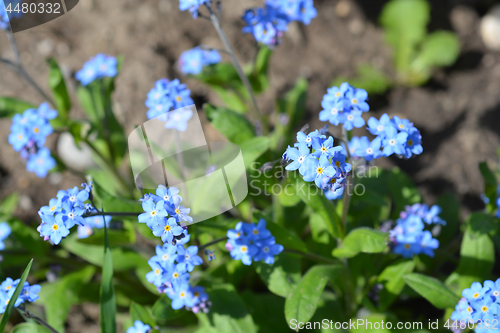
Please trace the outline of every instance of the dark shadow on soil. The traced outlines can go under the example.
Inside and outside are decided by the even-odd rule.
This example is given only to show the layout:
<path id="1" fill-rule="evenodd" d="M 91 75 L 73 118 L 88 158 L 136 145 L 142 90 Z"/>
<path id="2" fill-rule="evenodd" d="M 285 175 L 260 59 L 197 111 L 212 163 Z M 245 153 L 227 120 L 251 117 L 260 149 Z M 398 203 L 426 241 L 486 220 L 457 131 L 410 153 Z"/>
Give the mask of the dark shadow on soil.
<path id="1" fill-rule="evenodd" d="M 488 109 L 479 120 L 479 125 L 483 128 L 485 128 L 496 134 L 496 135 L 500 137 L 500 125 L 499 127 L 500 119 L 500 103 L 492 108 Z"/>
<path id="2" fill-rule="evenodd" d="M 469 50 L 461 53 L 458 58 L 454 65 L 446 69 L 447 74 L 451 73 L 455 71 L 461 71 L 474 70 L 480 66 L 484 55 L 482 51 L 476 50 Z"/>

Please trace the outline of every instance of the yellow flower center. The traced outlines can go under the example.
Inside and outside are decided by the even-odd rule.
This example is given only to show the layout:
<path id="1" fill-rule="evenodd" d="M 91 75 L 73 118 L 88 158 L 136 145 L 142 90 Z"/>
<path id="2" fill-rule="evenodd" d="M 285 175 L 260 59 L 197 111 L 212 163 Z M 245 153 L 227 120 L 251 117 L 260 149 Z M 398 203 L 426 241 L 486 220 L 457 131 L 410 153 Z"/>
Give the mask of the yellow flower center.
<path id="1" fill-rule="evenodd" d="M 247 246 L 241 246 L 240 250 L 242 251 L 240 252 L 246 253 L 248 250 Z"/>
<path id="2" fill-rule="evenodd" d="M 157 212 L 154 210 L 152 211 L 151 212 L 151 216 L 156 216 Z"/>
<path id="3" fill-rule="evenodd" d="M 182 298 L 184 298 L 186 295 L 186 293 L 184 292 L 182 292 L 178 295 Z"/>
<path id="4" fill-rule="evenodd" d="M 341 94 L 341 92 L 337 92 L 335 95 L 335 97 L 339 97 Z"/>
<path id="5" fill-rule="evenodd" d="M 405 244 L 405 248 L 408 249 L 410 249 L 410 244 Z"/>
<path id="6" fill-rule="evenodd" d="M 50 209 L 50 211 L 54 211 L 56 208 L 56 206 L 52 206 Z"/>
<path id="7" fill-rule="evenodd" d="M 55 231 L 56 231 L 60 228 L 59 227 L 57 224 L 53 224 L 55 225 L 52 225 L 52 229 Z"/>
<path id="8" fill-rule="evenodd" d="M 238 237 L 240 237 L 241 233 L 239 232 L 235 235 Z"/>
<path id="9" fill-rule="evenodd" d="M 358 103 L 357 99 L 353 99 L 351 100 L 352 104 L 357 104 Z"/>
<path id="10" fill-rule="evenodd" d="M 158 268 L 155 270 L 155 274 L 159 275 L 160 274 L 160 270 Z"/>
<path id="11" fill-rule="evenodd" d="M 179 96 L 176 96 L 176 101 L 181 102 L 179 101 L 183 101 L 182 100 L 181 96 L 177 95 Z"/>
<path id="12" fill-rule="evenodd" d="M 473 296 L 474 298 L 478 298 L 479 297 L 479 293 L 475 293 Z"/>
<path id="13" fill-rule="evenodd" d="M 172 276 L 175 278 L 178 278 L 179 277 L 179 273 L 175 272 L 174 272 Z"/>
<path id="14" fill-rule="evenodd" d="M 256 229 L 254 229 L 253 232 L 253 234 L 257 235 L 258 233 L 259 235 L 259 231 Z"/>
<path id="15" fill-rule="evenodd" d="M 318 167 L 316 171 L 317 171 L 318 174 L 322 174 L 323 172 L 323 168 L 322 167 Z"/>
<path id="16" fill-rule="evenodd" d="M 404 125 L 403 124 L 399 124 L 398 126 L 400 129 L 404 129 Z"/>
<path id="17" fill-rule="evenodd" d="M 335 162 L 335 163 L 337 167 L 340 167 L 341 165 L 342 164 L 338 161 Z"/>
<path id="18" fill-rule="evenodd" d="M 195 292 L 194 295 L 195 297 L 199 297 L 199 293 L 197 292 Z"/>
<path id="19" fill-rule="evenodd" d="M 34 127 L 33 132 L 35 133 L 39 133 L 40 129 L 38 127 Z"/>
<path id="20" fill-rule="evenodd" d="M 467 307 L 467 311 L 468 313 L 472 313 L 472 309 L 469 305 L 469 307 Z"/>
<path id="21" fill-rule="evenodd" d="M 164 228 L 165 231 L 167 232 L 171 230 L 171 229 L 170 225 L 166 225 Z"/>
<path id="22" fill-rule="evenodd" d="M 177 207 L 175 210 L 175 213 L 179 215 L 181 213 L 179 209 Z"/>
<path id="23" fill-rule="evenodd" d="M 21 134 L 20 135 L 19 133 L 18 138 L 20 141 L 23 137 L 23 135 Z"/>
<path id="24" fill-rule="evenodd" d="M 481 309 L 483 312 L 487 312 L 488 311 L 488 307 L 484 305 L 481 307 Z"/>
<path id="25" fill-rule="evenodd" d="M 326 147 L 322 147 L 321 150 L 322 152 L 326 152 L 327 150 L 327 148 Z"/>
<path id="26" fill-rule="evenodd" d="M 408 145 L 411 146 L 413 145 L 413 141 L 411 140 L 412 139 L 408 140 Z"/>
<path id="27" fill-rule="evenodd" d="M 8 286 L 7 285 L 6 290 L 10 290 L 12 286 Z"/>

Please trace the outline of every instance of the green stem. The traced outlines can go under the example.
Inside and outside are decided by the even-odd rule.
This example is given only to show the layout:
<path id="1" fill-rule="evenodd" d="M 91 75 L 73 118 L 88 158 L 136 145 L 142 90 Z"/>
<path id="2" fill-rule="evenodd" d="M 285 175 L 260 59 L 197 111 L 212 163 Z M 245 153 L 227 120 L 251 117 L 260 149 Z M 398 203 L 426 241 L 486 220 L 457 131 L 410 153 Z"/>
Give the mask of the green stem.
<path id="1" fill-rule="evenodd" d="M 263 134 L 266 135 L 268 131 L 267 126 L 265 122 L 256 100 L 253 90 L 249 81 L 237 59 L 230 43 L 225 32 L 221 26 L 218 16 L 213 12 L 210 6 L 207 3 L 206 6 L 210 15 L 210 19 L 224 46 L 239 76 L 249 94 L 252 104 L 254 112 L 256 117 L 259 121 L 262 128 Z"/>
<path id="2" fill-rule="evenodd" d="M 19 50 L 12 31 L 10 25 L 6 30 L 7 37 L 14 56 L 14 61 L 10 61 L 6 59 L 0 59 L 4 63 L 8 64 L 12 68 L 19 74 L 46 100 L 55 108 L 55 104 L 52 98 L 48 94 L 47 95 L 27 72 L 24 67 L 21 60 Z"/>
<path id="3" fill-rule="evenodd" d="M 283 252 L 291 253 L 300 255 L 304 257 L 312 260 L 326 263 L 331 264 L 337 264 L 340 263 L 336 260 L 331 259 L 309 252 L 304 252 L 296 250 L 290 249 L 284 249 Z"/>
<path id="4" fill-rule="evenodd" d="M 105 215 L 108 216 L 137 216 L 141 214 L 140 212 L 106 212 Z M 102 214 L 101 210 L 96 212 L 93 212 L 85 214 L 81 217 L 86 217 L 101 216 Z"/>
<path id="5" fill-rule="evenodd" d="M 106 92 L 103 79 L 99 79 L 100 96 L 101 102 L 104 106 L 104 124 L 103 133 L 105 140 L 107 143 L 111 158 L 112 159 L 114 165 L 115 158 L 115 154 L 114 150 L 113 145 L 110 138 L 110 133 L 109 129 L 110 123 L 110 113 L 112 112 L 110 106 L 106 97 Z"/>
<path id="6" fill-rule="evenodd" d="M 58 331 L 56 330 L 46 322 L 42 319 L 23 307 L 17 307 L 18 311 L 22 313 L 26 318 L 30 318 L 34 320 L 45 327 L 50 331 L 54 333 L 58 333 Z"/>
<path id="7" fill-rule="evenodd" d="M 339 262 L 335 260 L 324 257 L 321 256 L 314 253 L 298 251 L 299 250 L 289 249 L 284 249 L 283 252 L 296 254 L 312 260 L 326 263 L 331 264 L 338 264 Z M 206 244 L 198 246 L 199 250 L 202 250 L 208 247 L 223 241 L 227 241 L 229 237 L 223 237 L 214 240 Z"/>
<path id="8" fill-rule="evenodd" d="M 118 172 L 114 164 L 104 156 L 101 153 L 87 138 L 83 138 L 82 140 L 88 145 L 95 154 L 99 156 L 100 159 L 104 162 L 111 172 L 122 186 L 124 190 L 129 192 L 129 194 L 133 194 L 132 193 L 129 186 Z"/>
<path id="9" fill-rule="evenodd" d="M 341 220 L 342 222 L 344 231 L 348 230 L 347 229 L 347 220 L 349 207 L 351 196 L 349 189 L 349 186 L 350 182 L 354 183 L 354 175 L 355 171 L 353 168 L 346 182 L 346 187 L 344 193 L 343 199 L 342 214 Z M 348 144 L 348 136 L 346 128 L 342 128 L 342 134 L 343 140 L 345 144 L 347 153 L 347 158 L 349 162 L 352 162 L 350 156 L 350 154 Z"/>
<path id="10" fill-rule="evenodd" d="M 215 239 L 215 240 L 200 246 L 199 245 L 199 250 L 205 249 L 206 248 L 217 243 L 219 243 L 219 242 L 228 240 L 228 237 L 223 237 L 221 238 Z"/>

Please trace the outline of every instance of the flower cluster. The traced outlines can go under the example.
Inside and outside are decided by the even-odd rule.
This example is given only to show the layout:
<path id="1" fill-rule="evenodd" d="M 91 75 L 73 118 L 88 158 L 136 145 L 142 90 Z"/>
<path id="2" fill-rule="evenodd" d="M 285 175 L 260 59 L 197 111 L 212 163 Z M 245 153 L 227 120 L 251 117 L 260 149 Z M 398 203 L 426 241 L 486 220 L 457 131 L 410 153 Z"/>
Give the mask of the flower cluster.
<path id="1" fill-rule="evenodd" d="M 278 45 L 284 32 L 288 30 L 289 17 L 278 9 L 268 4 L 263 8 L 255 8 L 247 10 L 242 17 L 246 24 L 242 31 L 245 33 L 251 33 L 257 41 L 267 45 Z"/>
<path id="2" fill-rule="evenodd" d="M 298 21 L 303 23 L 307 25 L 311 22 L 311 20 L 317 16 L 317 11 L 314 5 L 313 0 L 267 0 L 266 3 L 278 9 L 283 13 L 287 15 L 290 21 Z"/>
<path id="3" fill-rule="evenodd" d="M 148 263 L 153 271 L 146 274 L 147 281 L 155 285 L 160 293 L 165 293 L 172 301 L 171 305 L 173 309 L 180 309 L 184 307 L 196 313 L 199 311 L 208 312 L 210 303 L 203 287 L 199 286 L 194 287 L 189 285 L 190 274 L 193 270 L 195 266 L 202 264 L 203 260 L 198 254 L 198 247 L 194 246 L 184 247 L 183 244 L 189 241 L 191 235 L 187 234 L 182 243 L 178 242 L 175 246 L 169 243 L 156 247 L 156 255 L 151 258 Z"/>
<path id="4" fill-rule="evenodd" d="M 57 194 L 57 198 L 50 199 L 48 206 L 42 206 L 38 213 L 42 220 L 42 222 L 37 229 L 44 238 L 44 240 L 50 239 L 56 246 L 65 237 L 69 235 L 71 229 L 74 225 L 85 226 L 86 222 L 84 215 L 95 211 L 92 205 L 84 203 L 90 198 L 92 187 L 92 183 L 88 184 L 84 183 L 82 191 L 76 186 L 66 191 L 60 190 Z"/>
<path id="5" fill-rule="evenodd" d="M 27 161 L 27 171 L 34 172 L 40 177 L 45 177 L 50 169 L 56 167 L 56 162 L 50 153 L 50 150 L 44 146 L 47 136 L 54 132 L 49 122 L 50 119 L 54 119 L 57 115 L 57 111 L 51 110 L 48 103 L 42 103 L 38 109 L 28 109 L 22 114 L 16 114 L 13 118 L 13 122 L 11 126 L 11 132 L 8 138 L 9 143 L 12 145 L 15 151 L 20 152 L 22 158 Z"/>
<path id="6" fill-rule="evenodd" d="M 8 278 L 0 284 L 0 313 L 4 313 L 6 308 L 14 293 L 21 279 L 13 280 Z M 21 304 L 25 302 L 35 302 L 39 298 L 38 294 L 41 289 L 40 285 L 32 285 L 30 286 L 28 282 L 25 282 L 22 289 L 20 294 L 16 301 L 14 306 L 17 307 Z"/>
<path id="7" fill-rule="evenodd" d="M 198 11 L 200 6 L 205 5 L 210 6 L 211 4 L 211 0 L 179 0 L 179 9 L 182 11 L 189 10 L 194 18 L 198 18 Z"/>
<path id="8" fill-rule="evenodd" d="M 430 230 L 424 230 L 425 225 L 437 224 L 444 225 L 447 223 L 438 216 L 441 211 L 440 207 L 435 205 L 430 208 L 425 204 L 418 203 L 411 206 L 407 206 L 405 210 L 400 213 L 400 218 L 396 221 L 396 225 L 389 233 L 389 238 L 393 252 L 407 258 L 422 253 L 430 257 L 434 257 L 434 250 L 438 248 L 439 244 L 438 240 L 433 238 Z"/>
<path id="9" fill-rule="evenodd" d="M 342 123 L 346 130 L 351 130 L 354 128 L 359 128 L 365 125 L 365 121 L 362 117 L 362 113 L 369 111 L 369 106 L 366 101 L 368 97 L 367 92 L 363 89 L 357 89 L 344 82 L 338 87 L 329 88 L 324 96 L 321 104 L 323 109 L 319 114 L 319 119 L 322 121 L 329 121 L 331 124 L 336 126 Z"/>
<path id="10" fill-rule="evenodd" d="M 294 161 L 287 165 L 285 169 L 290 171 L 294 170 L 298 170 L 303 179 L 308 182 L 314 181 L 317 186 L 324 191 L 326 197 L 330 200 L 338 199 L 343 193 L 347 177 L 352 168 L 350 164 L 346 162 L 345 149 L 340 146 L 334 146 L 334 141 L 333 137 L 322 134 L 324 131 L 315 130 L 307 135 L 301 131 L 297 133 L 297 142 L 294 147 L 288 147 L 282 158 L 286 161 Z"/>
<path id="11" fill-rule="evenodd" d="M 5 30 L 9 27 L 9 17 L 5 9 L 4 1 L 2 0 L 0 0 L 0 29 Z"/>
<path id="12" fill-rule="evenodd" d="M 9 236 L 11 232 L 11 228 L 9 226 L 7 222 L 4 222 L 0 223 L 0 250 L 6 249 L 5 248 L 4 240 Z"/>
<path id="13" fill-rule="evenodd" d="M 376 140 L 381 142 L 380 147 L 383 156 L 388 156 L 395 154 L 405 158 L 409 158 L 413 155 L 418 155 L 422 153 L 423 149 L 421 142 L 421 135 L 419 131 L 409 120 L 394 116 L 391 119 L 386 113 L 378 120 L 372 116 L 368 121 L 368 129 L 370 133 L 377 136 Z"/>
<path id="14" fill-rule="evenodd" d="M 180 55 L 179 62 L 180 70 L 185 74 L 191 74 L 196 75 L 202 72 L 203 67 L 219 63 L 221 60 L 221 56 L 217 50 L 205 50 L 199 47 L 198 47 L 185 51 Z"/>
<path id="15" fill-rule="evenodd" d="M 137 320 L 134 322 L 134 326 L 127 329 L 126 333 L 146 333 L 150 331 L 152 327 L 146 324 L 145 324 L 139 320 Z"/>
<path id="16" fill-rule="evenodd" d="M 273 264 L 275 260 L 275 256 L 279 254 L 283 251 L 283 246 L 276 243 L 276 239 L 266 227 L 266 221 L 261 218 L 257 224 L 239 222 L 234 229 L 228 230 L 227 234 L 228 240 L 225 246 L 230 253 L 231 257 L 236 260 L 241 260 L 244 265 L 249 265 L 254 261 L 263 261 L 267 264 Z"/>
<path id="17" fill-rule="evenodd" d="M 141 199 L 143 208 L 145 212 L 139 215 L 138 219 L 140 223 L 146 223 L 156 237 L 160 237 L 164 243 L 169 243 L 173 245 L 186 243 L 189 240 L 186 228 L 180 225 L 181 222 L 188 223 L 192 223 L 193 219 L 188 215 L 191 210 L 179 204 L 182 202 L 182 197 L 178 195 L 179 191 L 176 187 L 167 188 L 163 185 L 159 185 L 156 191 L 156 195 L 152 194 L 147 194 Z"/>
<path id="18" fill-rule="evenodd" d="M 475 330 L 477 333 L 496 332 L 495 322 L 498 322 L 500 312 L 500 278 L 495 281 L 486 280 L 483 287 L 479 282 L 472 283 L 471 287 L 467 288 L 462 291 L 462 297 L 455 309 L 450 318 L 457 322 L 458 328 L 467 329 L 470 325 L 477 324 Z"/>
<path id="19" fill-rule="evenodd" d="M 111 56 L 99 53 L 84 64 L 83 68 L 75 74 L 75 78 L 84 86 L 86 86 L 94 81 L 94 80 L 99 79 L 106 77 L 114 77 L 118 74 L 117 65 L 117 59 Z"/>
<path id="20" fill-rule="evenodd" d="M 165 122 L 165 128 L 175 128 L 180 131 L 185 131 L 187 127 L 187 123 L 193 115 L 191 110 L 182 108 L 194 104 L 194 102 L 190 97 L 190 91 L 185 84 L 181 84 L 177 78 L 170 82 L 166 77 L 157 81 L 154 88 L 148 93 L 145 104 L 149 109 L 147 112 L 148 119 L 157 118 Z"/>

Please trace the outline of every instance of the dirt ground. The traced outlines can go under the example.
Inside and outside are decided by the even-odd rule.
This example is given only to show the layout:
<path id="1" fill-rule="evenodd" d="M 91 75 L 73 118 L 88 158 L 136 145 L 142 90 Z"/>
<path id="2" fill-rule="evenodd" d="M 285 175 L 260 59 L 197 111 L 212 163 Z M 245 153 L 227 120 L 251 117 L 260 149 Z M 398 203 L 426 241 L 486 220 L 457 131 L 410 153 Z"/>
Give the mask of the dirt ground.
<path id="1" fill-rule="evenodd" d="M 500 53 L 487 50 L 479 36 L 479 20 L 493 2 L 486 0 L 432 0 L 432 20 L 428 28 L 454 30 L 459 35 L 462 53 L 454 66 L 437 72 L 427 85 L 416 88 L 395 88 L 383 95 L 370 98 L 372 110 L 366 118 L 387 113 L 408 118 L 422 131 L 424 152 L 421 156 L 405 161 L 393 158 L 377 161 L 382 166 L 397 165 L 410 174 L 422 192 L 427 203 L 433 204 L 438 196 L 447 192 L 455 193 L 463 205 L 463 213 L 483 207 L 479 198 L 483 186 L 477 163 L 487 159 L 492 167 L 497 165 L 497 149 L 500 145 Z M 115 55 L 124 54 L 125 62 L 117 84 L 115 108 L 127 132 L 146 120 L 145 98 L 155 81 L 163 77 L 178 78 L 189 85 L 198 107 L 205 101 L 217 103 L 216 97 L 196 81 L 183 78 L 176 68 L 176 61 L 184 50 L 203 44 L 220 47 L 216 32 L 207 20 L 193 20 L 189 13 L 178 11 L 178 0 L 80 0 L 79 5 L 67 14 L 49 23 L 15 35 L 26 69 L 47 90 L 47 68 L 43 58 L 56 57 L 68 79 L 92 56 L 99 52 Z M 270 67 L 271 89 L 257 100 L 265 113 L 272 113 L 275 98 L 289 90 L 300 75 L 309 80 L 308 119 L 312 129 L 323 125 L 318 121 L 321 99 L 333 79 L 339 76 L 352 76 L 358 65 L 367 63 L 391 73 L 391 51 L 383 41 L 383 32 L 376 22 L 384 0 L 314 0 L 319 14 L 307 28 L 292 25 L 273 55 Z M 18 155 L 7 142 L 10 120 L 0 120 L 0 199 L 12 192 L 20 192 L 22 199 L 18 214 L 25 217 L 36 217 L 36 211 L 61 189 L 79 185 L 82 180 L 68 173 L 41 179 L 26 171 Z M 240 17 L 245 8 L 262 5 L 262 0 L 223 0 L 223 25 L 241 61 L 251 61 L 257 53 L 253 37 L 241 33 L 243 23 Z M 2 65 L 0 69 L 0 95 L 20 98 L 38 104 L 43 101 L 30 86 Z M 0 32 L 0 57 L 12 57 L 6 36 Z M 48 145 L 54 149 L 57 135 L 51 135 Z M 70 90 L 74 97 L 75 81 L 70 79 Z M 79 117 L 83 114 L 77 108 L 74 113 Z M 359 134 L 367 135 L 363 129 Z"/>

